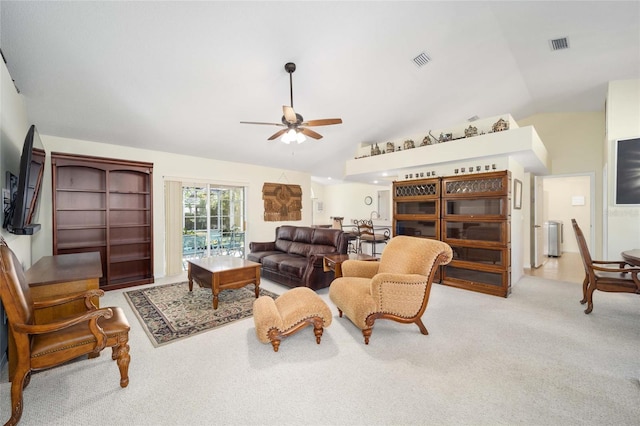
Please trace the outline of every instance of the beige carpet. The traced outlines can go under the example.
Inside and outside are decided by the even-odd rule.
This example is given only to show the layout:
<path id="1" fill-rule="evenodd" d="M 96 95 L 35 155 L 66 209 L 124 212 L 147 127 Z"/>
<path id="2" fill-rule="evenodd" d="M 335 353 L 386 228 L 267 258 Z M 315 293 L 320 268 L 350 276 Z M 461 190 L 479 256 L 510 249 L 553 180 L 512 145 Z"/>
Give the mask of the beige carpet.
<path id="1" fill-rule="evenodd" d="M 278 352 L 257 340 L 251 317 L 206 333 L 156 348 L 151 344 L 120 290 L 107 292 L 102 305 L 121 305 L 132 323 L 130 381 L 127 389 L 120 389 L 118 370 L 108 353 L 94 360 L 84 360 L 33 375 L 24 397 L 24 414 L 20 425 L 255 425 L 636 425 L 640 424 L 640 299 L 639 295 L 596 292 L 593 314 L 584 315 L 579 284 L 525 277 L 513 285 L 511 297 L 504 299 L 435 284 L 423 320 L 430 334 L 424 337 L 416 326 L 384 321 L 376 322 L 369 346 L 364 345 L 361 333 L 347 318 L 340 318 L 325 289 L 318 292 L 334 312 L 333 322 L 325 331 L 318 346 L 309 327 L 283 340 Z M 9 418 L 9 384 L 0 382 L 0 424 Z M 287 289 L 264 279 L 260 286 L 279 294 Z"/>

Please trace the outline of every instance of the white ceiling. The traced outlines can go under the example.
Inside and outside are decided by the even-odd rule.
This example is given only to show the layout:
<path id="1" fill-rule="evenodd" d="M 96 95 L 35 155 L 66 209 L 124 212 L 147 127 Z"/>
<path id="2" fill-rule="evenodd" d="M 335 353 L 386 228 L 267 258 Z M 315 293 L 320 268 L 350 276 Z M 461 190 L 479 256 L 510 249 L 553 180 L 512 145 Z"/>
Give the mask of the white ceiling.
<path id="1" fill-rule="evenodd" d="M 353 158 L 360 143 L 383 142 L 464 123 L 471 116 L 488 117 L 509 113 L 517 120 L 537 113 L 603 111 L 608 80 L 640 78 L 640 1 L 551 2 L 497 1 L 451 2 L 220 2 L 17 2 L 1 0 L 0 44 L 9 70 L 26 102 L 29 119 L 45 134 L 309 172 L 315 176 L 343 179 L 345 160 Z M 285 62 L 296 62 L 297 69 L 293 76 L 294 108 L 307 119 L 342 117 L 344 124 L 313 128 L 325 138 L 294 146 L 266 139 L 280 128 L 243 124 L 239 121 L 280 122 L 283 105 L 289 105 L 289 76 L 284 69 Z M 550 51 L 549 39 L 569 38 L 569 50 Z M 418 69 L 413 58 L 425 51 L 433 61 Z"/>

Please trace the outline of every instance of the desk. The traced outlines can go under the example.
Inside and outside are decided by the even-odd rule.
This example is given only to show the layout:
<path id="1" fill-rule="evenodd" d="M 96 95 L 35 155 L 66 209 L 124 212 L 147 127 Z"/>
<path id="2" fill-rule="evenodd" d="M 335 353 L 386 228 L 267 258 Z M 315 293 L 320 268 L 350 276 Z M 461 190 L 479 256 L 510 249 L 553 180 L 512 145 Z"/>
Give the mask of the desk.
<path id="1" fill-rule="evenodd" d="M 624 260 L 630 264 L 631 264 L 635 266 L 640 266 L 640 249 L 632 249 L 634 250 L 623 251 L 621 254 Z"/>
<path id="2" fill-rule="evenodd" d="M 360 254 L 339 254 L 325 255 L 323 259 L 323 268 L 324 272 L 334 271 L 335 277 L 336 278 L 342 277 L 341 265 L 344 261 L 349 260 L 372 261 L 377 261 L 378 258 L 365 254 L 358 253 Z"/>
<path id="3" fill-rule="evenodd" d="M 47 256 L 43 257 L 24 273 L 30 288 L 31 295 L 34 300 L 48 299 L 65 295 L 99 288 L 99 280 L 102 276 L 102 266 L 99 252 L 90 252 Z M 35 324 L 50 322 L 61 317 L 85 312 L 86 308 L 82 299 L 67 304 L 36 310 L 35 315 Z M 11 381 L 16 365 L 15 343 L 10 331 L 9 336 L 9 378 Z M 99 308 L 99 301 L 95 297 L 94 304 Z"/>

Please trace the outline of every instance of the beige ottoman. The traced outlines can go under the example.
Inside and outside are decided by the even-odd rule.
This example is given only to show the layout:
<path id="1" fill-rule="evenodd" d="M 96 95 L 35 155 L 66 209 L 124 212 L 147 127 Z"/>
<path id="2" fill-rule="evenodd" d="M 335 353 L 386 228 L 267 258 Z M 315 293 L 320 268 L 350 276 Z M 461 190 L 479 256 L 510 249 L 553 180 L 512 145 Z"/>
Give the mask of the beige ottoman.
<path id="1" fill-rule="evenodd" d="M 271 343 L 275 352 L 278 351 L 281 339 L 298 331 L 309 324 L 313 325 L 317 343 L 319 344 L 323 333 L 323 327 L 328 327 L 332 320 L 332 314 L 326 303 L 312 290 L 306 287 L 298 287 L 284 293 L 275 300 L 267 296 L 262 296 L 255 300 L 253 307 L 253 316 L 258 339 L 264 343 Z"/>

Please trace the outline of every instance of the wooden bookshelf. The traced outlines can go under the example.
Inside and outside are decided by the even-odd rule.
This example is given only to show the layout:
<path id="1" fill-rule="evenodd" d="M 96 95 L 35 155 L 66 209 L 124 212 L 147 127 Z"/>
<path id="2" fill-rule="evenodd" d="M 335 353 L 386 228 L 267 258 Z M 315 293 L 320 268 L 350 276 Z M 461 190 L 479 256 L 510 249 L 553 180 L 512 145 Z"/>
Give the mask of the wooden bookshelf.
<path id="1" fill-rule="evenodd" d="M 57 153 L 52 153 L 53 219 L 53 254 L 100 252 L 103 274 L 99 287 L 106 290 L 150 283 L 154 281 L 153 266 L 152 163 Z"/>

